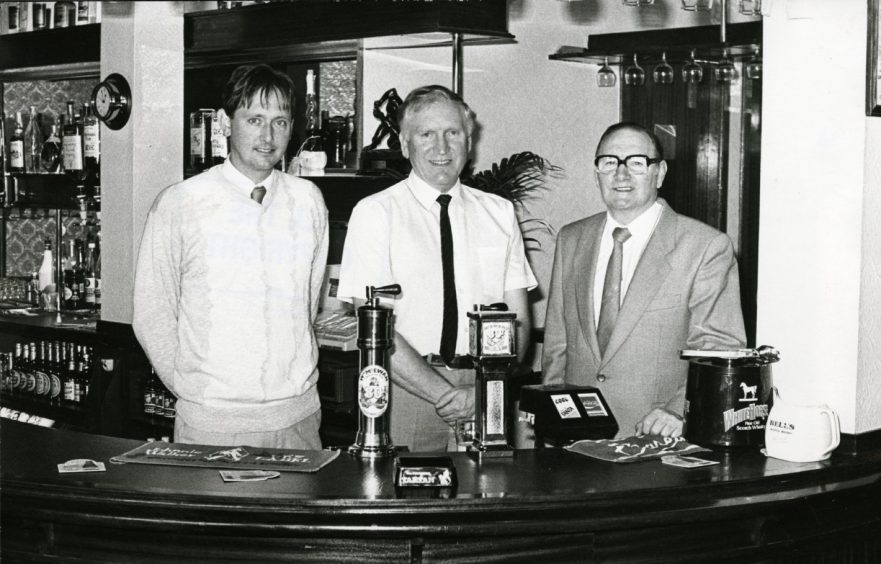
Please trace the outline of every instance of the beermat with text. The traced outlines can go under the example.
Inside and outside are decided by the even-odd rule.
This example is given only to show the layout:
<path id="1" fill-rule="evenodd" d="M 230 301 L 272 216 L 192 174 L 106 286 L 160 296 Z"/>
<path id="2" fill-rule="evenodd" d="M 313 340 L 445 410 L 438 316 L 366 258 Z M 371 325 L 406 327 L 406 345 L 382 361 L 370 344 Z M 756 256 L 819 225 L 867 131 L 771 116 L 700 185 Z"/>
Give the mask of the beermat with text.
<path id="1" fill-rule="evenodd" d="M 635 462 L 657 459 L 663 456 L 676 454 L 681 455 L 709 451 L 709 449 L 688 442 L 682 437 L 663 437 L 655 435 L 644 435 L 615 439 L 587 440 L 578 441 L 564 448 L 572 452 L 603 460 L 622 463 Z"/>
<path id="2" fill-rule="evenodd" d="M 111 458 L 111 462 L 122 464 L 128 463 L 247 470 L 256 469 L 295 472 L 316 472 L 340 455 L 338 450 L 296 450 L 254 447 L 248 446 L 228 447 L 192 444 L 180 444 L 165 442 L 148 442 L 132 450 Z"/>

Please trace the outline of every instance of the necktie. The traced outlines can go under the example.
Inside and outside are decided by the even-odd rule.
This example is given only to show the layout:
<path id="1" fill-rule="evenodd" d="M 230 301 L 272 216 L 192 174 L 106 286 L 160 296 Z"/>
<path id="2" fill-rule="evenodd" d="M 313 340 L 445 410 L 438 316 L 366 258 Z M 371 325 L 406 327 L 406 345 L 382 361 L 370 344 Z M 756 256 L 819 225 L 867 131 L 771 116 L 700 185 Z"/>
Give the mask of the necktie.
<path id="1" fill-rule="evenodd" d="M 441 207 L 440 216 L 440 232 L 444 295 L 443 306 L 443 322 L 439 354 L 445 362 L 451 361 L 455 354 L 457 333 L 458 328 L 457 303 L 453 254 L 453 240 L 449 216 L 448 207 L 452 197 L 447 194 L 439 195 L 437 200 Z"/>
<path id="2" fill-rule="evenodd" d="M 252 190 L 251 194 L 251 198 L 259 204 L 262 204 L 263 199 L 266 193 L 266 188 L 262 186 L 257 186 Z"/>
<path id="3" fill-rule="evenodd" d="M 621 297 L 620 292 L 621 288 L 623 253 L 623 243 L 632 236 L 628 229 L 620 227 L 613 229 L 612 236 L 614 240 L 614 245 L 605 275 L 599 320 L 597 331 L 597 338 L 601 354 L 604 354 L 613 329 L 615 325 L 620 307 Z"/>

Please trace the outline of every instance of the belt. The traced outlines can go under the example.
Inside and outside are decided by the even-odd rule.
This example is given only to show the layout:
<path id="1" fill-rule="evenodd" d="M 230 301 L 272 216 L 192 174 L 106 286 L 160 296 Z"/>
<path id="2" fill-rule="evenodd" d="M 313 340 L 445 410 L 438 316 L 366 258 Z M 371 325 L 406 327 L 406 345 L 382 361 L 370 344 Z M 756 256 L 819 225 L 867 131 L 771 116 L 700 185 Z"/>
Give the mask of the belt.
<path id="1" fill-rule="evenodd" d="M 473 360 L 470 356 L 462 355 L 455 355 L 449 362 L 445 363 L 440 355 L 432 353 L 422 357 L 427 361 L 430 366 L 445 366 L 451 369 L 474 369 L 474 364 Z"/>

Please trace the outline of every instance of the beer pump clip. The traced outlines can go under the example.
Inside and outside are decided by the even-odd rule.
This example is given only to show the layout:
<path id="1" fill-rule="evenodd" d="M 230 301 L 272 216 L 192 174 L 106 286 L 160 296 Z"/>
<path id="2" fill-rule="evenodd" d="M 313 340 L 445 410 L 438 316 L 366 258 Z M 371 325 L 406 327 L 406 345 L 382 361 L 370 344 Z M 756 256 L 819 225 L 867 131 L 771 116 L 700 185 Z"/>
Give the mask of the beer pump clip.
<path id="1" fill-rule="evenodd" d="M 359 374 L 357 384 L 356 397 L 359 410 L 358 427 L 355 441 L 348 449 L 349 454 L 364 459 L 372 459 L 393 456 L 396 451 L 390 438 L 390 398 L 389 351 L 393 343 L 392 318 L 393 310 L 380 304 L 378 295 L 394 296 L 401 292 L 401 285 L 394 284 L 386 286 L 378 287 L 366 286 L 367 303 L 357 309 L 358 322 Z"/>
<path id="2" fill-rule="evenodd" d="M 516 359 L 516 333 L 515 329 L 516 313 L 509 312 L 506 303 L 498 303 L 489 305 L 474 305 L 474 311 L 466 313 L 469 319 L 469 354 L 476 364 L 475 389 L 475 419 L 474 438 L 470 451 L 478 453 L 481 458 L 512 457 L 513 451 L 509 444 L 509 427 L 507 415 L 508 391 L 508 377 L 512 364 Z"/>

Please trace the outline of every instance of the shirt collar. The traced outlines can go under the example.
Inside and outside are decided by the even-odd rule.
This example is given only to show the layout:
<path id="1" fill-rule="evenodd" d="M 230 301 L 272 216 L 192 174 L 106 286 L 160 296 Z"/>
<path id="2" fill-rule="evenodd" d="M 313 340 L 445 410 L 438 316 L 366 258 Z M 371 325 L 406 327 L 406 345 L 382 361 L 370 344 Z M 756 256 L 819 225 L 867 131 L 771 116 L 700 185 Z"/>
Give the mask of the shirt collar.
<path id="1" fill-rule="evenodd" d="M 441 192 L 424 181 L 416 175 L 414 171 L 411 171 L 407 181 L 407 184 L 411 192 L 420 204 L 426 209 L 431 209 Z M 458 178 L 456 184 L 447 192 L 452 198 L 451 203 L 462 197 L 462 186 Z"/>
<path id="2" fill-rule="evenodd" d="M 658 221 L 664 207 L 656 200 L 654 203 L 628 225 L 623 225 L 617 222 L 608 211 L 607 213 L 606 224 L 606 231 L 610 232 L 616 227 L 625 227 L 630 231 L 631 235 L 638 238 L 642 235 L 650 235 Z"/>
<path id="3" fill-rule="evenodd" d="M 221 171 L 226 180 L 233 184 L 238 192 L 250 199 L 252 190 L 257 186 L 263 186 L 267 191 L 267 197 L 275 180 L 275 168 L 270 172 L 269 176 L 261 182 L 256 184 L 242 173 L 232 164 L 228 157 L 221 166 Z"/>

